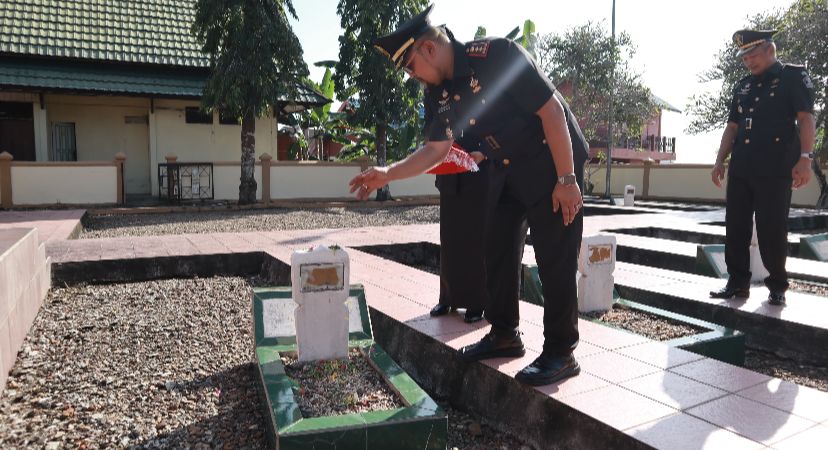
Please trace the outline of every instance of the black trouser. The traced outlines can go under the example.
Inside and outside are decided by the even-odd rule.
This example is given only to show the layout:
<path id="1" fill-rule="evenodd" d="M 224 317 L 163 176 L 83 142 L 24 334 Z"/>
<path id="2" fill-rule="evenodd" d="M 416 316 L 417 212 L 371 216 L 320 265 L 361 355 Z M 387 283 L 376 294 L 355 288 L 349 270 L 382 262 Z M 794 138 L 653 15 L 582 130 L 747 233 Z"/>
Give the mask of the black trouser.
<path id="1" fill-rule="evenodd" d="M 764 280 L 767 287 L 773 292 L 784 292 L 788 287 L 787 273 L 785 268 L 788 248 L 787 238 L 792 179 L 784 177 L 745 177 L 730 175 L 727 183 L 726 237 L 725 260 L 729 276 L 728 285 L 736 287 L 747 287 L 751 280 L 749 249 L 753 231 L 753 216 L 755 211 L 757 237 L 761 258 L 770 275 Z"/>
<path id="2" fill-rule="evenodd" d="M 583 228 L 583 214 L 581 209 L 571 225 L 564 226 L 561 211 L 553 212 L 551 194 L 529 207 L 522 205 L 509 190 L 507 183 L 497 202 L 491 219 L 486 258 L 489 277 L 489 290 L 492 301 L 486 311 L 485 317 L 494 327 L 504 329 L 516 329 L 519 324 L 519 285 L 522 267 L 521 263 L 528 224 L 530 228 L 544 296 L 544 353 L 556 355 L 570 355 L 577 345 L 579 338 L 577 323 L 578 318 L 576 277 L 578 256 Z"/>
<path id="3" fill-rule="evenodd" d="M 485 164 L 481 164 L 480 172 L 441 176 L 440 185 L 440 276 L 441 286 L 439 303 L 457 308 L 465 308 L 482 311 L 488 303 L 488 293 L 486 289 L 485 244 L 485 227 L 488 210 L 488 175 Z"/>

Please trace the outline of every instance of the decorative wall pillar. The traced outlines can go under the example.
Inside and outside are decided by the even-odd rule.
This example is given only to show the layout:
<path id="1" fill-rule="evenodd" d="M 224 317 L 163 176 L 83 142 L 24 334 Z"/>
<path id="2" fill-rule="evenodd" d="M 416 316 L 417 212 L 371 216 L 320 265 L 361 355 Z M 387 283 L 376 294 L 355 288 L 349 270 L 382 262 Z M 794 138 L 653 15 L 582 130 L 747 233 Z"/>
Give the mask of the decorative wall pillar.
<path id="1" fill-rule="evenodd" d="M 263 153 L 259 158 L 261 160 L 262 180 L 262 193 L 261 197 L 265 206 L 269 206 L 271 199 L 271 164 L 272 156 L 267 153 Z"/>
<path id="2" fill-rule="evenodd" d="M 116 200 L 118 204 L 125 205 L 124 179 L 125 161 L 127 158 L 124 152 L 119 152 L 115 154 L 114 162 L 116 167 L 117 175 L 117 193 Z"/>
<path id="3" fill-rule="evenodd" d="M 2 152 L 0 155 L 0 207 L 5 208 L 12 208 L 12 194 L 11 171 L 11 163 L 14 157 L 8 152 Z"/>

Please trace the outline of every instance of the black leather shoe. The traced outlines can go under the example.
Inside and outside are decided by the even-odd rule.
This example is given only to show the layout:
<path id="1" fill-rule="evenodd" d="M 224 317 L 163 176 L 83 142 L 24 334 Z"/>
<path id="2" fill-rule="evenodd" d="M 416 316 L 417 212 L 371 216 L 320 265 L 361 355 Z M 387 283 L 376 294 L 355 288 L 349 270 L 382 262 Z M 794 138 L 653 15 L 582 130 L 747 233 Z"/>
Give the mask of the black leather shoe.
<path id="1" fill-rule="evenodd" d="M 776 306 L 786 306 L 786 301 L 785 292 L 770 292 L 768 299 L 768 304 Z"/>
<path id="2" fill-rule="evenodd" d="M 493 328 L 489 333 L 476 343 L 462 347 L 459 351 L 462 359 L 469 362 L 499 357 L 519 357 L 525 355 L 525 348 L 520 337 L 519 331 L 509 335 L 503 334 L 499 335 Z"/>
<path id="3" fill-rule="evenodd" d="M 560 380 L 578 375 L 580 372 L 580 366 L 572 355 L 562 356 L 554 356 L 541 354 L 533 363 L 523 369 L 515 375 L 516 380 L 529 385 L 535 386 L 548 385 Z"/>
<path id="4" fill-rule="evenodd" d="M 435 317 L 445 315 L 451 312 L 451 307 L 447 305 L 441 304 L 437 304 L 437 305 L 433 307 L 430 311 L 430 315 Z"/>
<path id="5" fill-rule="evenodd" d="M 467 323 L 472 323 L 477 322 L 483 319 L 483 310 L 475 310 L 467 309 L 464 316 L 464 321 Z"/>
<path id="6" fill-rule="evenodd" d="M 734 297 L 743 298 L 749 298 L 750 292 L 748 287 L 738 287 L 726 286 L 718 291 L 712 291 L 709 293 L 711 298 L 729 299 Z"/>

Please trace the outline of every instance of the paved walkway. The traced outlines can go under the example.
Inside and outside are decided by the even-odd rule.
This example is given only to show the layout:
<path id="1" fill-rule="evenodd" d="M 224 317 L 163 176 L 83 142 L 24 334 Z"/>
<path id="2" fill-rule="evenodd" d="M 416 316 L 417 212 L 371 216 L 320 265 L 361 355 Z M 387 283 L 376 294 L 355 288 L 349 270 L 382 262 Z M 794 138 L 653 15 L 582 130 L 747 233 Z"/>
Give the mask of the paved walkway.
<path id="1" fill-rule="evenodd" d="M 0 212 L 0 229 L 15 228 L 37 228 L 41 243 L 59 241 L 76 238 L 82 227 L 80 221 L 84 214 L 85 210 L 37 210 L 35 211 L 6 211 Z"/>
<path id="2" fill-rule="evenodd" d="M 673 348 L 636 335 L 580 320 L 581 343 L 575 352 L 584 370 L 580 376 L 536 390 L 657 448 L 755 448 L 798 449 L 822 445 L 828 438 L 828 394 Z M 369 304 L 389 316 L 456 349 L 480 338 L 486 331 L 484 324 L 465 324 L 458 315 L 430 319 L 428 310 L 439 294 L 439 277 L 353 249 L 365 245 L 423 242 L 439 243 L 439 228 L 436 224 L 374 228 L 241 233 L 226 233 L 82 240 L 49 240 L 46 250 L 55 263 L 109 259 L 264 251 L 287 263 L 292 251 L 319 244 L 337 244 L 350 247 L 352 283 L 364 283 Z M 652 288 L 693 292 L 701 300 L 713 284 L 721 280 L 620 263 L 616 276 Z M 537 357 L 542 345 L 542 307 L 521 303 L 522 328 L 529 352 L 521 359 L 494 359 L 484 363 L 510 376 Z M 679 216 L 647 215 L 588 217 L 585 233 L 593 233 L 612 225 L 642 223 L 669 223 L 689 221 Z M 828 313 L 813 314 L 814 302 L 800 308 L 796 296 L 783 312 L 748 302 L 738 307 L 760 314 L 791 316 L 791 320 L 814 322 Z M 524 262 L 535 262 L 531 247 L 527 247 Z"/>

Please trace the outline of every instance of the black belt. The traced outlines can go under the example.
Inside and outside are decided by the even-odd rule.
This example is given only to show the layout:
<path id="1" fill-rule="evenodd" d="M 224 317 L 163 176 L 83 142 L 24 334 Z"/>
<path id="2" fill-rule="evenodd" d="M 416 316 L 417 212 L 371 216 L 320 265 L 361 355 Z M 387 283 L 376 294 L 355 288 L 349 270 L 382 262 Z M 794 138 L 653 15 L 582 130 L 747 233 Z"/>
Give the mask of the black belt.
<path id="1" fill-rule="evenodd" d="M 539 119 L 527 121 L 517 116 L 496 132 L 491 134 L 482 136 L 479 141 L 479 149 L 487 158 L 498 161 L 523 155 L 529 156 L 536 154 L 545 138 Z"/>

